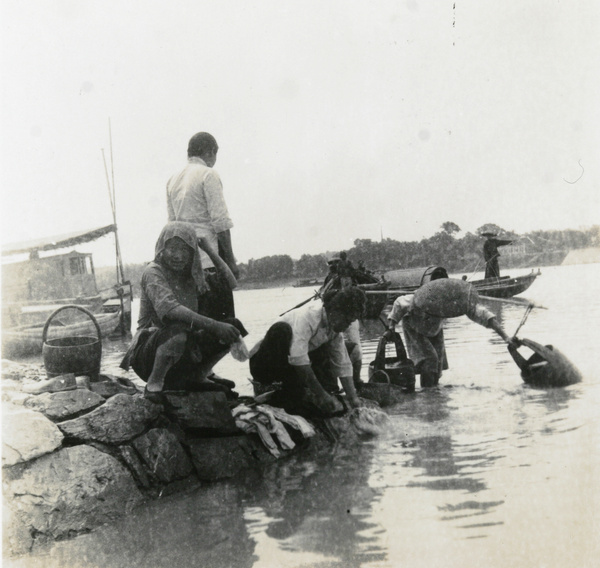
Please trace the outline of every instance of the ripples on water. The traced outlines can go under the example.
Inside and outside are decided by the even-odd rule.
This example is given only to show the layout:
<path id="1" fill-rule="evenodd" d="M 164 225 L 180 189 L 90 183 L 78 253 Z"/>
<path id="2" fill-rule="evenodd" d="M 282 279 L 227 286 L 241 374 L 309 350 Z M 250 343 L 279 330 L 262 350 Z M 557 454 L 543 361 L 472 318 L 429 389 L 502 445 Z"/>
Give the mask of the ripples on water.
<path id="1" fill-rule="evenodd" d="M 533 311 L 518 336 L 554 344 L 579 366 L 585 381 L 564 389 L 535 390 L 525 385 L 500 338 L 463 317 L 449 321 L 445 330 L 450 369 L 444 373 L 440 388 L 415 393 L 390 410 L 387 431 L 379 438 L 363 440 L 358 447 L 337 447 L 328 455 L 300 455 L 273 465 L 260 477 L 253 474 L 235 482 L 218 483 L 151 503 L 116 525 L 56 546 L 43 558 L 45 566 L 251 566 L 255 567 L 304 566 L 428 566 L 597 566 L 600 456 L 598 345 L 600 312 L 600 264 L 547 268 L 524 296 L 550 309 Z M 236 292 L 238 314 L 250 332 L 248 346 L 260 339 L 275 316 L 312 294 L 310 288 Z M 247 367 L 227 358 L 216 368 L 219 373 L 235 379 L 242 394 L 250 393 Z M 490 304 L 509 333 L 520 324 L 523 307 Z M 365 364 L 374 358 L 377 339 L 383 328 L 378 322 L 371 322 L 362 329 Z M 116 342 L 108 346 L 103 365 L 115 371 L 123 346 Z"/>

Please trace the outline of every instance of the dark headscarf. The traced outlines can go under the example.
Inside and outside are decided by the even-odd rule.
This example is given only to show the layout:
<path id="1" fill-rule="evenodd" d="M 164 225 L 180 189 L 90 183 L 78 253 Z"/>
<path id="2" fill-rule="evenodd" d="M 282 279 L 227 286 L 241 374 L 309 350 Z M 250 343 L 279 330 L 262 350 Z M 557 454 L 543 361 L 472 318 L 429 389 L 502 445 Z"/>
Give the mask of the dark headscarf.
<path id="1" fill-rule="evenodd" d="M 160 234 L 155 247 L 155 262 L 162 264 L 161 257 L 167 243 L 170 239 L 178 237 L 193 250 L 193 257 L 191 269 L 191 275 L 196 283 L 199 293 L 204 293 L 207 287 L 201 263 L 195 230 L 193 226 L 189 223 L 176 221 L 167 223 Z"/>

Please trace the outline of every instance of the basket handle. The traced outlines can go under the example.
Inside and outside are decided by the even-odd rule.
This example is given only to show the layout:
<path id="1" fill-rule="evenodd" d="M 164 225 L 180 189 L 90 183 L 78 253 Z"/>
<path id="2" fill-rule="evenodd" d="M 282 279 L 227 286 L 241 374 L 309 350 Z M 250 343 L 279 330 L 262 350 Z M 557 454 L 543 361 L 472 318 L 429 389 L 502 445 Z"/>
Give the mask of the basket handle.
<path id="1" fill-rule="evenodd" d="M 390 334 L 386 332 L 381 337 L 377 349 L 374 365 L 375 370 L 382 370 L 385 368 L 386 346 L 388 342 L 388 338 Z M 394 342 L 396 350 L 396 354 L 399 359 L 404 362 L 408 359 L 407 353 L 401 337 L 399 333 L 394 331 L 391 335 L 390 342 Z"/>
<path id="2" fill-rule="evenodd" d="M 389 376 L 384 370 L 379 370 L 374 372 L 369 382 L 371 384 L 381 384 L 390 387 L 391 383 Z M 372 379 L 376 376 L 376 373 L 381 373 L 385 379 L 385 382 L 380 382 Z"/>
<path id="3" fill-rule="evenodd" d="M 51 314 L 48 318 L 44 326 L 42 336 L 42 344 L 45 343 L 47 337 L 47 333 L 52 319 L 60 312 L 66 309 L 76 309 L 81 311 L 87 315 L 92 321 L 96 329 L 99 341 L 101 338 L 101 331 L 98 323 L 94 315 L 90 311 L 83 307 L 78 305 L 73 304 L 69 304 L 60 307 Z"/>
<path id="4" fill-rule="evenodd" d="M 394 340 L 397 356 L 402 362 L 407 361 L 408 357 L 404 344 L 400 335 L 398 332 L 394 332 Z"/>

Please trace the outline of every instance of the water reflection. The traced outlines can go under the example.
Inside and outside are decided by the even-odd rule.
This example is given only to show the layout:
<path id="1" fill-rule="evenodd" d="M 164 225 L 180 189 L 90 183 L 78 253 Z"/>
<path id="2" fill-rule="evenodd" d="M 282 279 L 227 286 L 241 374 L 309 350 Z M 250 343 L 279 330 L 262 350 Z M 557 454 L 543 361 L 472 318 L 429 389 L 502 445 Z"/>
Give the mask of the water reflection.
<path id="1" fill-rule="evenodd" d="M 545 410 L 550 414 L 566 410 L 571 402 L 577 400 L 580 396 L 580 389 L 576 387 L 572 388 L 536 388 L 530 385 L 525 386 L 528 392 L 529 399 L 532 403 L 544 406 Z"/>
<path id="2" fill-rule="evenodd" d="M 381 546 L 381 527 L 370 520 L 373 504 L 380 499 L 382 491 L 369 486 L 368 482 L 372 449 L 362 446 L 351 450 L 344 450 L 329 458 L 316 461 L 297 457 L 284 463 L 276 463 L 266 470 L 262 476 L 246 480 L 244 497 L 245 504 L 252 512 L 253 518 L 262 517 L 261 529 L 255 538 L 264 540 L 265 536 L 277 542 L 281 551 L 311 553 L 327 558 L 327 566 L 360 566 L 365 563 L 384 560 L 386 555 Z"/>
<path id="3" fill-rule="evenodd" d="M 415 440 L 415 448 L 411 459 L 404 466 L 421 468 L 424 472 L 420 475 L 443 479 L 429 479 L 421 481 L 412 481 L 408 483 L 408 487 L 423 487 L 434 490 L 462 490 L 471 493 L 475 493 L 486 489 L 486 484 L 479 479 L 464 475 L 461 470 L 469 465 L 473 458 L 472 456 L 467 463 L 459 465 L 455 459 L 452 438 L 448 436 L 429 436 Z"/>
<path id="4" fill-rule="evenodd" d="M 92 534 L 81 536 L 74 540 L 55 544 L 48 556 L 38 555 L 39 565 L 46 568 L 72 566 L 80 568 L 120 568 L 124 566 L 132 568 L 173 568 L 177 566 L 206 566 L 211 568 L 252 567 L 256 559 L 254 552 L 255 542 L 248 536 L 239 489 L 232 483 L 225 482 L 203 488 L 174 497 L 162 499 L 138 508 L 134 514 L 112 525 L 100 528 Z"/>

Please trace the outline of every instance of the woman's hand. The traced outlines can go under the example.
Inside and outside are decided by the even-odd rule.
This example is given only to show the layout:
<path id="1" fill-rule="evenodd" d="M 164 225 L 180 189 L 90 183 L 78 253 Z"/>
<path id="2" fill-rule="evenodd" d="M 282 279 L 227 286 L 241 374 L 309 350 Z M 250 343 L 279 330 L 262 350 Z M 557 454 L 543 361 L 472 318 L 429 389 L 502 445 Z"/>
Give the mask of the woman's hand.
<path id="1" fill-rule="evenodd" d="M 348 402 L 352 408 L 359 408 L 362 404 L 360 399 L 358 396 L 352 397 L 348 396 L 347 398 Z"/>
<path id="2" fill-rule="evenodd" d="M 240 272 L 236 262 L 232 261 L 227 263 L 229 268 L 233 274 L 236 279 L 239 278 Z"/>
<path id="3" fill-rule="evenodd" d="M 234 326 L 230 324 L 215 321 L 210 331 L 215 334 L 220 341 L 220 342 L 225 344 L 230 345 L 237 341 L 241 334 L 239 330 Z"/>
<path id="4" fill-rule="evenodd" d="M 323 411 L 328 414 L 335 414 L 344 410 L 343 404 L 335 397 L 329 394 L 326 399 L 323 401 L 322 408 Z"/>

